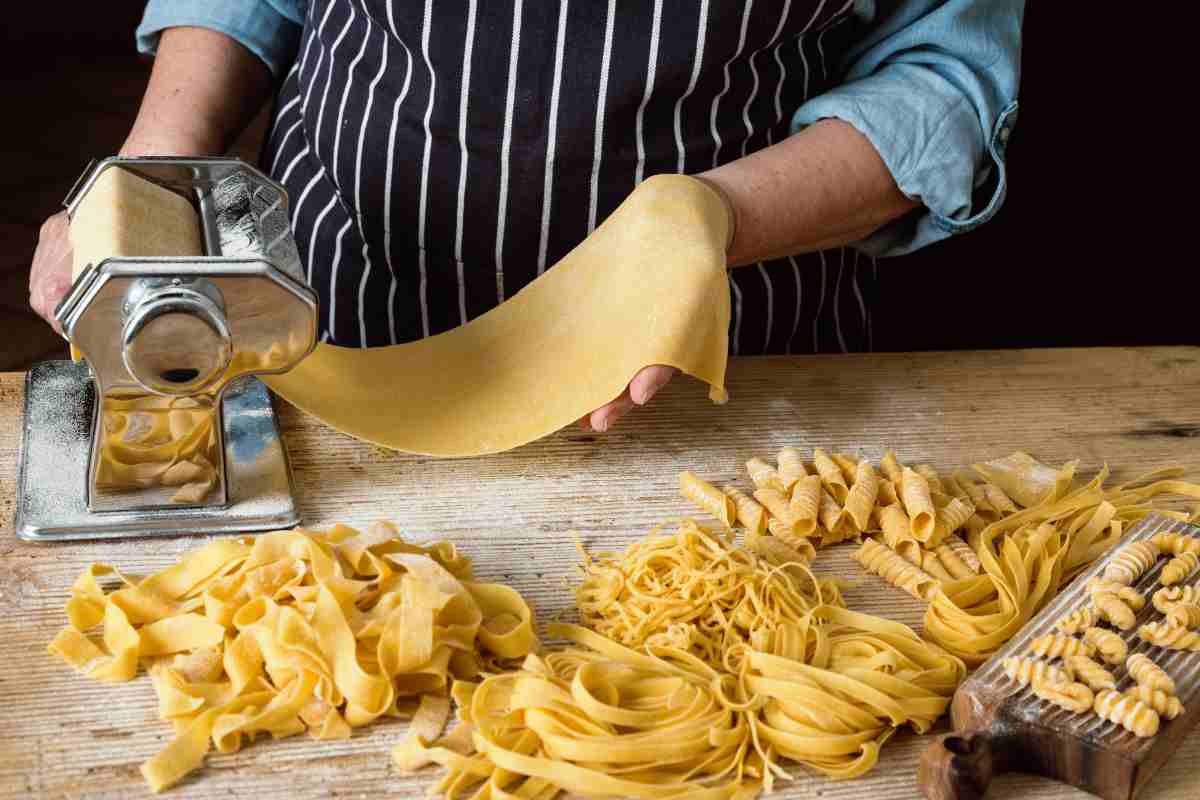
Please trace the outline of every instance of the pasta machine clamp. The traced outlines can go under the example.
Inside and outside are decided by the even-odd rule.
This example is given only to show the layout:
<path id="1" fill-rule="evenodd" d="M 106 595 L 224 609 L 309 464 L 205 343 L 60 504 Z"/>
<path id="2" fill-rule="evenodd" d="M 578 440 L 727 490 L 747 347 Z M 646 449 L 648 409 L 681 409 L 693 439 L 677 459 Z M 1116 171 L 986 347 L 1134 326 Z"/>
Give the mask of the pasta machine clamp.
<path id="1" fill-rule="evenodd" d="M 287 372 L 311 352 L 316 342 L 317 298 L 305 278 L 288 219 L 286 190 L 257 170 L 234 158 L 107 158 L 90 164 L 64 203 L 72 218 L 100 180 L 149 181 L 151 195 L 185 205 L 160 190 L 182 197 L 196 213 L 200 253 L 125 255 L 140 250 L 135 243 L 83 266 L 55 313 L 77 359 L 36 363 L 27 376 L 15 523 L 19 538 L 38 541 L 265 530 L 294 526 L 298 520 L 289 463 L 266 387 L 253 376 Z M 161 221 L 154 208 L 131 211 L 113 199 L 111 215 L 139 213 L 151 229 Z"/>

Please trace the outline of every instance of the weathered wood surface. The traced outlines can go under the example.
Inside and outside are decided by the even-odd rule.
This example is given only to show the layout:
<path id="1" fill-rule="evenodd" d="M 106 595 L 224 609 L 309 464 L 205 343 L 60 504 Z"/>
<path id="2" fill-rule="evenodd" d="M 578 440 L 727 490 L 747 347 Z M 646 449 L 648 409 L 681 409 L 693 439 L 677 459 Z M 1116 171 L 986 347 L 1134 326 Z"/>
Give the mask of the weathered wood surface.
<path id="1" fill-rule="evenodd" d="M 715 481 L 740 478 L 739 465 L 752 454 L 770 455 L 786 444 L 844 450 L 875 459 L 890 445 L 903 459 L 949 469 L 1023 448 L 1052 463 L 1078 457 L 1089 473 L 1107 459 L 1120 479 L 1166 464 L 1181 464 L 1200 475 L 1200 348 L 1023 351 L 733 360 L 729 370 L 730 405 L 713 407 L 698 384 L 680 380 L 606 436 L 569 429 L 509 453 L 477 459 L 445 460 L 385 453 L 332 431 L 281 403 L 280 413 L 307 524 L 394 519 L 415 538 L 451 538 L 474 557 L 480 577 L 508 582 L 534 601 L 542 621 L 570 608 L 575 530 L 591 548 L 621 547 L 664 520 L 694 512 L 676 493 L 677 471 L 688 468 Z M 137 766 L 170 739 L 169 727 L 158 720 L 148 679 L 112 686 L 87 681 L 45 654 L 45 645 L 64 622 L 62 608 L 70 583 L 88 563 L 102 560 L 139 574 L 163 568 L 200 541 L 196 538 L 50 545 L 22 544 L 11 533 L 23 375 L 0 374 L 0 797 L 126 798 L 146 795 Z M 256 743 L 237 754 L 210 757 L 206 767 L 168 795 L 172 797 L 252 797 L 256 800 L 422 795 L 431 777 L 405 778 L 390 770 L 388 752 L 405 730 L 401 722 L 358 729 L 347 742 L 319 743 L 301 737 Z M 879 767 L 863 779 L 838 784 L 807 773 L 776 796 L 791 798 L 915 798 L 918 754 L 930 740 L 904 732 L 886 744 Z M 1195 798 L 1200 735 L 1192 735 L 1150 784 L 1143 798 Z M 922 606 L 869 576 L 846 594 L 850 605 L 920 627 Z M 1009 775 L 994 782 L 989 796 L 1041 800 L 1088 796 L 1045 779 Z M 817 568 L 862 577 L 841 546 L 819 555 Z"/>

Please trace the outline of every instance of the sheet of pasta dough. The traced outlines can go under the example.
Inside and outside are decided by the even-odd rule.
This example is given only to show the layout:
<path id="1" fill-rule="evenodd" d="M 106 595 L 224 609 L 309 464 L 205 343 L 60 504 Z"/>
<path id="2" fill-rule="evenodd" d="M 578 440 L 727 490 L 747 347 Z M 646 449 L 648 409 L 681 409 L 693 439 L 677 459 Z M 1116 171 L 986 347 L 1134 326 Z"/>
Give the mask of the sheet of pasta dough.
<path id="1" fill-rule="evenodd" d="M 323 345 L 289 374 L 264 377 L 270 387 L 294 404 L 347 434 L 391 448 L 436 456 L 478 455 L 510 449 L 551 433 L 618 396 L 638 370 L 650 364 L 668 364 L 710 384 L 712 400 L 723 403 L 730 305 L 724 254 L 729 225 L 724 206 L 712 190 L 691 178 L 659 175 L 643 183 L 594 233 L 553 267 L 506 302 L 462 326 L 417 342 L 381 348 L 352 349 Z"/>
<path id="2" fill-rule="evenodd" d="M 263 376 L 270 387 L 295 405 L 347 434 L 391 448 L 436 456 L 465 456 L 504 451 L 549 434 L 618 396 L 638 369 L 656 363 L 671 365 L 710 384 L 712 399 L 723 402 L 730 307 L 724 253 L 729 223 L 721 199 L 703 183 L 682 176 L 658 176 L 645 181 L 587 240 L 511 299 L 459 328 L 414 343 L 363 350 L 323 345 L 285 376 Z M 73 214 L 71 236 L 78 266 L 113 255 L 181 255 L 200 252 L 197 215 L 184 199 L 120 169 L 109 169 Z"/>

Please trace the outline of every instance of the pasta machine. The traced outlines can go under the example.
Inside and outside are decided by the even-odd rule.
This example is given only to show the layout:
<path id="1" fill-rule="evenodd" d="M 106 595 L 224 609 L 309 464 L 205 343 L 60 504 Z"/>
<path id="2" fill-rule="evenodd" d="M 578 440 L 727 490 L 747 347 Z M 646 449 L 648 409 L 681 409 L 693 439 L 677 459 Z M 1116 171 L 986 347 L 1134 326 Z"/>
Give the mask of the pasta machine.
<path id="1" fill-rule="evenodd" d="M 312 351 L 316 343 L 317 300 L 304 275 L 288 219 L 285 189 L 237 158 L 107 158 L 90 164 L 66 198 L 76 256 L 75 282 L 54 312 L 75 358 L 36 364 L 27 375 L 15 525 L 19 537 L 36 541 L 265 530 L 289 527 L 299 522 L 288 461 L 267 389 L 254 375 L 287 372 Z M 77 226 L 110 239 L 90 258 L 76 241 Z M 163 232 L 175 227 L 194 239 L 194 245 L 178 246 Z M 88 227 L 78 222 L 86 203 Z"/>

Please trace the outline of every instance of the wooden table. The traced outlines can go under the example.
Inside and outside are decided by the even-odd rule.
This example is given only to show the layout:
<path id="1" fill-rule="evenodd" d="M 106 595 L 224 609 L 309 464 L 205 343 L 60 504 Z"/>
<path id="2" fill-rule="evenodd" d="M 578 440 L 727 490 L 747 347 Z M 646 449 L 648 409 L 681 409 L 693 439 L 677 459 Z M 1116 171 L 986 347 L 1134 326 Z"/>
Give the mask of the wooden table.
<path id="1" fill-rule="evenodd" d="M 1169 463 L 1200 469 L 1200 351 L 1197 347 L 737 359 L 729 367 L 730 405 L 714 407 L 695 382 L 680 380 L 606 436 L 571 428 L 509 453 L 471 460 L 441 460 L 387 453 L 338 434 L 280 402 L 280 419 L 294 465 L 303 517 L 308 525 L 393 519 L 415 538 L 448 538 L 474 557 L 479 577 L 508 582 L 530 598 L 544 621 L 570 606 L 575 530 L 590 547 L 613 548 L 637 539 L 657 523 L 693 511 L 676 493 L 677 472 L 687 467 L 715 482 L 739 477 L 739 466 L 749 455 L 771 455 L 785 444 L 841 450 L 877 460 L 889 446 L 905 461 L 950 469 L 1025 448 L 1050 464 L 1078 457 L 1089 474 L 1107 459 L 1120 479 Z M 158 720 L 148 678 L 113 686 L 88 681 L 47 655 L 44 648 L 64 621 L 62 607 L 72 580 L 91 561 L 109 562 L 137 575 L 163 568 L 199 542 L 195 538 L 46 545 L 21 544 L 11 532 L 23 375 L 0 373 L 0 797 L 128 798 L 147 794 L 137 767 L 169 740 L 169 727 Z M 389 749 L 404 734 L 404 723 L 387 722 L 356 731 L 348 742 L 319 743 L 302 736 L 279 742 L 261 741 L 234 755 L 218 756 L 168 796 L 282 798 L 420 796 L 432 777 L 400 777 L 389 768 Z M 903 731 L 886 745 L 879 766 L 865 778 L 840 784 L 806 773 L 777 796 L 793 798 L 914 798 L 916 759 L 928 740 Z M 1145 798 L 1196 798 L 1200 734 L 1193 734 L 1148 788 Z M 869 576 L 845 596 L 852 607 L 893 617 L 920 628 L 922 607 Z M 991 796 L 1035 799 L 1087 797 L 1076 790 L 1031 777 L 1006 776 L 995 783 Z M 841 546 L 820 554 L 818 568 L 861 577 Z"/>

